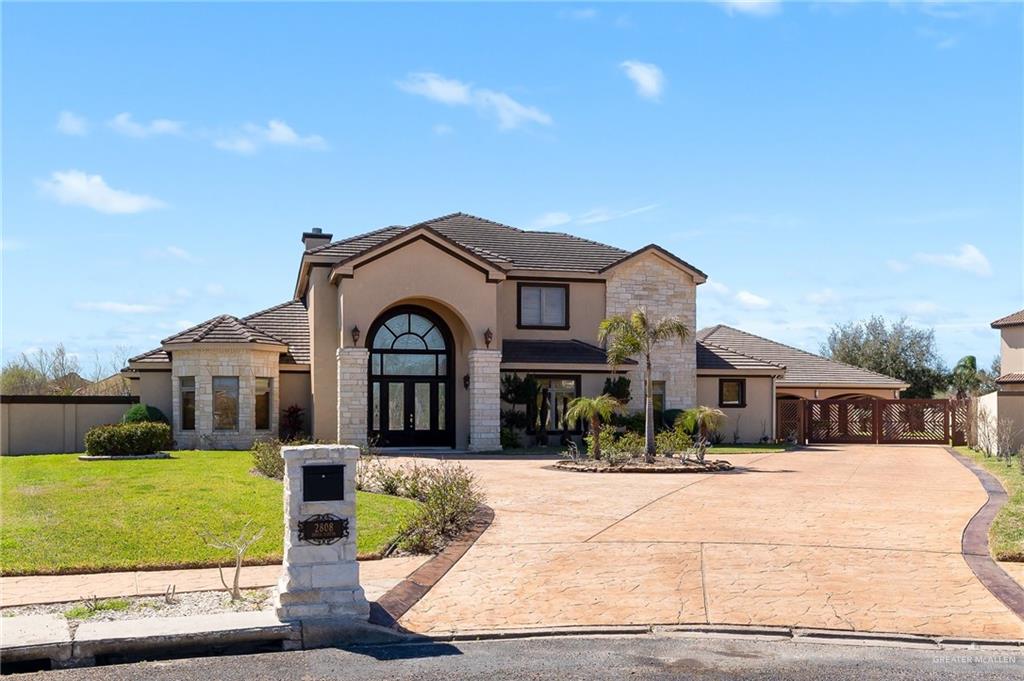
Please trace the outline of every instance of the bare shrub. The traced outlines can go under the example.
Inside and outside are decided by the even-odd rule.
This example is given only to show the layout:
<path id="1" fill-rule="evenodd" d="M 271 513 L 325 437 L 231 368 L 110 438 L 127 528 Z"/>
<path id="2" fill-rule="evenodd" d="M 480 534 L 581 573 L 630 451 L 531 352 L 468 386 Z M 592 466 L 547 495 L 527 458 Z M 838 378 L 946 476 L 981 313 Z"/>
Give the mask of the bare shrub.
<path id="1" fill-rule="evenodd" d="M 222 566 L 218 565 L 219 576 L 224 588 L 230 595 L 233 602 L 242 598 L 239 585 L 242 566 L 245 554 L 252 545 L 261 539 L 265 532 L 265 528 L 261 528 L 255 531 L 251 530 L 252 521 L 250 518 L 243 526 L 237 536 L 217 536 L 208 531 L 200 534 L 200 538 L 210 547 L 233 552 L 235 565 L 232 585 L 229 587 L 225 579 Z"/>

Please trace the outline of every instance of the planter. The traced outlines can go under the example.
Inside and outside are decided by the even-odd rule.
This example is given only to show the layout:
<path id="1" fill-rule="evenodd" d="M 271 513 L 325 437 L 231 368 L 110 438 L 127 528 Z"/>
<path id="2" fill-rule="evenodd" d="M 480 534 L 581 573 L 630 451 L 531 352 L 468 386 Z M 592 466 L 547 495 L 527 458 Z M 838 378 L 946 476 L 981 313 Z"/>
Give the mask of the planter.
<path id="1" fill-rule="evenodd" d="M 170 454 L 166 452 L 157 452 L 152 454 L 130 455 L 119 455 L 115 456 L 107 455 L 98 456 L 86 455 L 80 455 L 77 460 L 84 461 L 102 461 L 125 460 L 172 459 Z"/>
<path id="2" fill-rule="evenodd" d="M 604 461 L 587 460 L 578 462 L 565 460 L 552 464 L 551 469 L 587 473 L 639 473 L 672 474 L 723 472 L 733 470 L 732 464 L 723 460 L 707 460 L 702 463 L 662 457 L 657 457 L 654 462 L 649 464 L 639 460 L 633 460 L 620 464 L 611 465 Z"/>

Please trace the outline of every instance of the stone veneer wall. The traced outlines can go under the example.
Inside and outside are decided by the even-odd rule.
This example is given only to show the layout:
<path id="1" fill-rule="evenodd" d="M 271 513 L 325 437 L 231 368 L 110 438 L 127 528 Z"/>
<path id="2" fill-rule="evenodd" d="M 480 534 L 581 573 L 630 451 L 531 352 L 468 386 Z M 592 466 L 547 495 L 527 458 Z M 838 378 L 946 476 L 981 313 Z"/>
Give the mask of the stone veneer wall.
<path id="1" fill-rule="evenodd" d="M 469 401 L 470 420 L 469 429 L 469 449 L 475 451 L 495 450 L 501 449 L 500 434 L 500 372 L 501 350 L 472 350 L 468 353 L 470 378 Z"/>
<path id="2" fill-rule="evenodd" d="M 660 345 L 652 355 L 652 380 L 666 383 L 666 409 L 682 409 L 696 406 L 696 311 L 695 307 L 696 285 L 690 276 L 654 254 L 648 254 L 617 267 L 607 281 L 606 292 L 606 308 L 608 316 L 627 315 L 643 304 L 652 316 L 661 317 L 672 315 L 680 316 L 692 333 L 684 345 L 677 340 Z M 643 409 L 642 367 L 636 371 L 630 372 L 632 380 L 630 408 Z"/>
<path id="3" fill-rule="evenodd" d="M 339 348 L 337 352 L 337 440 L 341 443 L 357 445 L 363 445 L 367 443 L 368 423 L 368 367 L 369 349 L 354 347 L 352 348 Z"/>
<path id="4" fill-rule="evenodd" d="M 279 359 L 280 351 L 263 349 L 248 344 L 233 346 L 175 348 L 172 357 L 172 387 L 173 435 L 177 449 L 246 449 L 256 438 L 277 436 L 279 429 Z M 212 380 L 214 376 L 237 376 L 239 380 L 239 427 L 237 431 L 213 431 L 213 399 Z M 181 408 L 180 377 L 195 376 L 196 394 L 195 431 L 181 431 Z M 271 378 L 270 429 L 257 431 L 255 427 L 255 378 Z"/>

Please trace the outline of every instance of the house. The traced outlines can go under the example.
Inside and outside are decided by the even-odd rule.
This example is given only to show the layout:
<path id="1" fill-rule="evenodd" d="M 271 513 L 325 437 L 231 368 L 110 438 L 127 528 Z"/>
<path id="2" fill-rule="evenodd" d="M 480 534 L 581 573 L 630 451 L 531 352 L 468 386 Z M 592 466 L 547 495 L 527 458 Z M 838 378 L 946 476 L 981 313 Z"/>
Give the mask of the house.
<path id="1" fill-rule="evenodd" d="M 131 359 L 126 370 L 138 397 L 170 414 L 178 447 L 246 447 L 255 438 L 277 434 L 282 410 L 294 405 L 305 411 L 305 426 L 312 438 L 360 443 L 372 440 L 386 447 L 442 447 L 482 451 L 500 449 L 501 375 L 534 376 L 549 406 L 537 428 L 562 432 L 566 404 L 576 396 L 600 394 L 606 379 L 625 374 L 633 378 L 631 408 L 642 409 L 643 394 L 635 363 L 610 368 L 596 338 L 600 320 L 645 305 L 654 316 L 675 315 L 696 329 L 696 290 L 708 278 L 701 270 L 655 244 L 629 251 L 563 233 L 522 230 L 460 212 L 408 226 L 392 226 L 336 241 L 318 228 L 304 234 L 296 285 L 289 301 L 244 317 L 221 315 L 162 340 L 160 347 Z M 660 409 L 684 409 L 703 403 L 722 405 L 741 425 L 742 440 L 774 434 L 774 403 L 779 395 L 811 390 L 835 394 L 892 394 L 906 384 L 824 360 L 721 325 L 656 349 L 653 374 L 654 398 Z"/>
<path id="2" fill-rule="evenodd" d="M 996 391 L 981 397 L 978 403 L 985 409 L 994 429 L 1004 430 L 1005 443 L 1013 453 L 1024 447 L 1024 309 L 991 322 L 991 327 L 1000 331 L 1000 375 L 996 380 Z"/>

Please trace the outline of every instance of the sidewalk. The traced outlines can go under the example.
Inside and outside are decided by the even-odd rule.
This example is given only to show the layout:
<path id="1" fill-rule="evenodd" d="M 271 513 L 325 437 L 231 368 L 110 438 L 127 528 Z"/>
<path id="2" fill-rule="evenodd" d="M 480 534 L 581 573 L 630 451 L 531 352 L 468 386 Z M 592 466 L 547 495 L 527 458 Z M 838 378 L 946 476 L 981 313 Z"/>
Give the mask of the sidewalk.
<path id="1" fill-rule="evenodd" d="M 159 571 L 145 571 L 45 576 L 0 577 L 0 608 L 35 604 L 77 601 L 87 597 L 109 598 L 127 596 L 162 595 L 170 584 L 174 584 L 177 593 L 223 589 L 217 568 L 202 568 Z M 360 581 L 369 600 L 375 600 L 423 564 L 430 556 L 412 556 L 378 560 L 360 561 Z M 241 575 L 241 585 L 244 589 L 274 586 L 281 572 L 281 564 L 243 567 Z M 225 579 L 231 580 L 231 569 L 225 569 Z"/>

